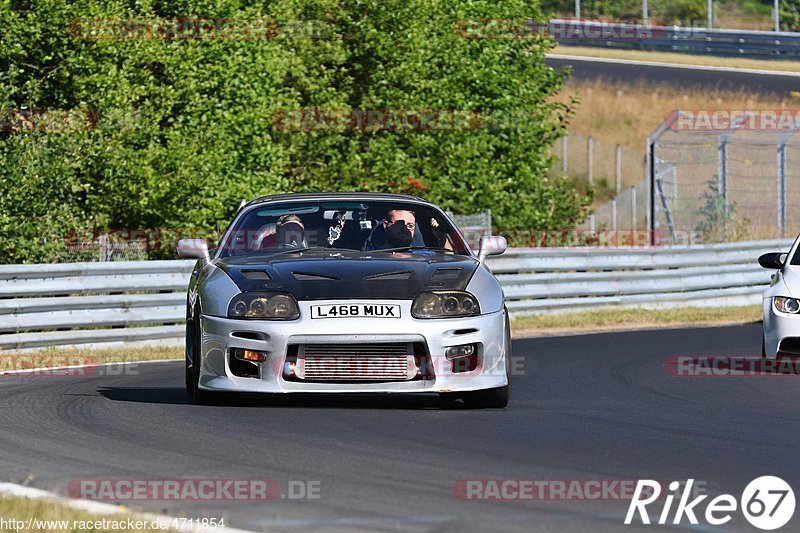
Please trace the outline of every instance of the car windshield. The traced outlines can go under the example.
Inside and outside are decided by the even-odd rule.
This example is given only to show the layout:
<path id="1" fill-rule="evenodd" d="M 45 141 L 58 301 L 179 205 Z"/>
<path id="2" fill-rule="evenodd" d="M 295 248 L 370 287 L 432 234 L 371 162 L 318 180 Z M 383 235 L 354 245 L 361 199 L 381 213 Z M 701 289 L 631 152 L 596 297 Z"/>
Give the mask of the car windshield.
<path id="1" fill-rule="evenodd" d="M 267 204 L 249 209 L 237 222 L 222 244 L 221 257 L 263 254 L 291 253 L 303 249 L 340 249 L 362 251 L 408 251 L 412 253 L 447 253 L 468 255 L 469 251 L 461 234 L 439 211 L 423 205 L 389 201 L 308 201 Z"/>

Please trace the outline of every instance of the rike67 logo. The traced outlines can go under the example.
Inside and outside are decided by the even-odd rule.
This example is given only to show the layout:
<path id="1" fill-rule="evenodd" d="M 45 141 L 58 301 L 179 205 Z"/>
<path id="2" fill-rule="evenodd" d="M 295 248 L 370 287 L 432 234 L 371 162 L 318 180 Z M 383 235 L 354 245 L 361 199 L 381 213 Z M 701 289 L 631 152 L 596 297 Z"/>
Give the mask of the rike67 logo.
<path id="1" fill-rule="evenodd" d="M 657 519 L 658 524 L 680 524 L 684 518 L 691 524 L 698 525 L 698 515 L 704 518 L 706 523 L 716 526 L 726 524 L 739 509 L 751 525 L 762 530 L 775 530 L 787 524 L 794 514 L 795 506 L 795 496 L 791 487 L 783 479 L 773 476 L 762 476 L 751 481 L 745 488 L 739 500 L 729 494 L 723 494 L 715 497 L 705 504 L 705 510 L 701 514 L 702 504 L 709 495 L 700 495 L 690 500 L 694 479 L 688 479 L 682 491 L 680 491 L 682 484 L 677 481 L 671 482 L 668 487 L 669 491 L 663 499 L 663 505 Z M 659 482 L 652 480 L 638 480 L 624 523 L 629 526 L 637 513 L 642 524 L 652 524 L 648 509 L 658 511 L 656 501 L 662 497 L 662 487 Z M 672 507 L 676 498 L 678 502 L 673 515 Z"/>

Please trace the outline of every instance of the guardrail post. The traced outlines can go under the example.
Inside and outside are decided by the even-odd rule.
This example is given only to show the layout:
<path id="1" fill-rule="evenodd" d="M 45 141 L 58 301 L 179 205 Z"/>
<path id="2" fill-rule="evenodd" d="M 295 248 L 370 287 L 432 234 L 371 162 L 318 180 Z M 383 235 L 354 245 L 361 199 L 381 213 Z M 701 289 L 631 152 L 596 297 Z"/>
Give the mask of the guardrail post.
<path id="1" fill-rule="evenodd" d="M 634 231 L 637 229 L 637 223 L 636 219 L 637 215 L 636 203 L 637 197 L 635 185 L 630 188 L 631 194 L 631 230 Z"/>
<path id="2" fill-rule="evenodd" d="M 590 185 L 593 184 L 593 139 L 590 135 L 587 140 L 588 164 L 588 181 Z"/>

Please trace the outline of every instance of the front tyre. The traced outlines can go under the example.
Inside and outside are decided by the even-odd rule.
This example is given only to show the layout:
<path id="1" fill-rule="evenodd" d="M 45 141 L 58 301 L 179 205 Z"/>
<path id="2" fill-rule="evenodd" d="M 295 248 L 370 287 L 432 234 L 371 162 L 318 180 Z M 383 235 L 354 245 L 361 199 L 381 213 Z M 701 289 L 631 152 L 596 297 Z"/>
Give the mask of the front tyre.
<path id="1" fill-rule="evenodd" d="M 199 315 L 196 311 L 194 318 L 187 321 L 186 332 L 185 383 L 186 390 L 196 404 L 210 404 L 213 394 L 199 388 L 199 382 L 201 362 L 200 338 L 201 332 Z"/>
<path id="2" fill-rule="evenodd" d="M 505 368 L 507 380 L 507 385 L 502 387 L 490 389 L 462 393 L 462 398 L 465 406 L 472 408 L 504 408 L 508 405 L 511 394 L 512 383 L 510 367 L 512 355 L 511 344 L 510 323 L 507 310 L 506 311 L 506 341 Z"/>

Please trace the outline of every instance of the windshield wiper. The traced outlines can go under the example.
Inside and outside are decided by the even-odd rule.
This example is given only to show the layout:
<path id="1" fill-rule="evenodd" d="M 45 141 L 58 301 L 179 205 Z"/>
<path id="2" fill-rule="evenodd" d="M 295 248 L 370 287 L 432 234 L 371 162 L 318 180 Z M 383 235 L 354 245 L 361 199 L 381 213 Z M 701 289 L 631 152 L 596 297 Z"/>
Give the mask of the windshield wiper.
<path id="1" fill-rule="evenodd" d="M 326 247 L 316 246 L 310 247 L 304 247 L 294 248 L 283 250 L 273 252 L 268 255 L 273 256 L 295 253 L 302 252 L 311 250 L 332 251 L 354 251 L 346 248 Z"/>
<path id="2" fill-rule="evenodd" d="M 403 247 L 369 250 L 371 252 L 397 252 L 419 250 L 427 250 L 447 252 L 455 254 L 456 253 L 454 250 L 442 247 L 422 246 L 405 246 Z"/>

